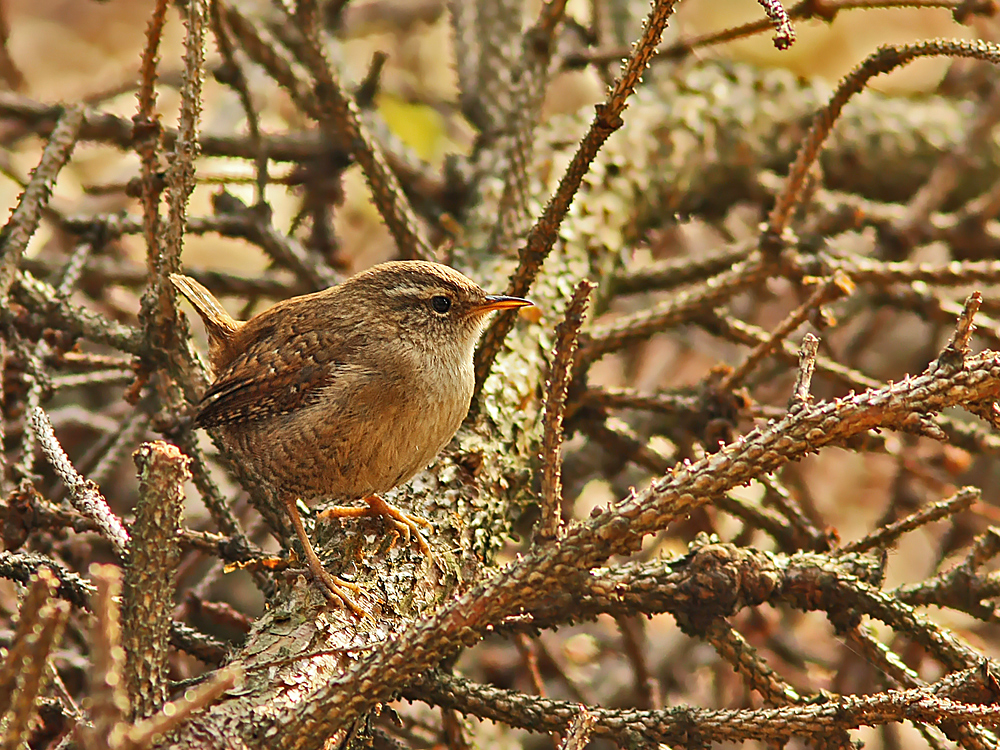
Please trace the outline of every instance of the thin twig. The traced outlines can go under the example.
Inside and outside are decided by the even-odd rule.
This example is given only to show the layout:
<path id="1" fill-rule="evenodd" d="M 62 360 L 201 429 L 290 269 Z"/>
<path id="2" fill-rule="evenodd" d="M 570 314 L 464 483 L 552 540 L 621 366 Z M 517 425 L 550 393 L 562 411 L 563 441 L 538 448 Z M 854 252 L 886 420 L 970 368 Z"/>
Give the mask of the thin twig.
<path id="1" fill-rule="evenodd" d="M 816 357 L 818 352 L 819 340 L 813 333 L 807 331 L 802 340 L 799 352 L 799 365 L 792 398 L 790 405 L 801 404 L 807 404 L 812 401 L 811 384 L 816 365 Z"/>
<path id="2" fill-rule="evenodd" d="M 832 533 L 818 527 L 817 523 L 821 523 L 809 517 L 793 493 L 774 475 L 766 475 L 758 478 L 767 491 L 765 498 L 765 506 L 772 506 L 789 521 L 792 528 L 798 532 L 798 537 L 805 541 L 804 548 L 820 552 L 828 551 L 832 545 Z"/>
<path id="3" fill-rule="evenodd" d="M 542 469 L 540 498 L 541 502 L 541 517 L 538 534 L 540 540 L 549 540 L 558 536 L 562 521 L 561 512 L 562 490 L 561 482 L 562 464 L 561 446 L 563 441 L 563 417 L 567 392 L 572 376 L 572 370 L 578 335 L 588 303 L 590 294 L 596 285 L 588 280 L 581 280 L 566 308 L 564 317 L 556 329 L 554 355 L 547 382 L 543 420 Z"/>
<path id="4" fill-rule="evenodd" d="M 106 440 L 95 446 L 93 451 L 88 451 L 79 462 L 81 473 L 85 473 L 98 486 L 109 480 L 127 453 L 131 451 L 140 440 L 140 436 L 148 427 L 150 420 L 148 414 L 138 408 L 122 420 L 116 433 L 107 436 Z"/>
<path id="5" fill-rule="evenodd" d="M 649 647 L 645 626 L 645 619 L 636 617 L 622 615 L 615 618 L 618 629 L 621 635 L 625 654 L 632 666 L 633 680 L 637 708 L 653 710 L 662 707 L 662 695 L 659 681 L 649 668 L 647 651 Z"/>
<path id="6" fill-rule="evenodd" d="M 734 370 L 722 377 L 719 387 L 724 390 L 730 390 L 739 385 L 747 375 L 756 369 L 760 362 L 778 348 L 783 340 L 808 319 L 811 313 L 822 306 L 852 293 L 854 286 L 848 276 L 838 273 L 824 283 L 811 295 L 809 299 L 785 318 L 767 340 L 756 346 Z"/>
<path id="7" fill-rule="evenodd" d="M 670 415 L 695 413 L 702 407 L 699 398 L 689 392 L 643 394 L 631 388 L 601 387 L 590 387 L 578 396 L 579 403 L 607 409 L 640 409 Z"/>
<path id="8" fill-rule="evenodd" d="M 959 182 L 964 171 L 981 149 L 986 138 L 990 137 L 1000 116 L 1000 90 L 994 90 L 980 105 L 963 143 L 942 156 L 927 179 L 910 201 L 901 220 L 896 228 L 900 238 L 908 239 L 916 226 L 924 221 L 947 199 Z"/>
<path id="9" fill-rule="evenodd" d="M 760 248 L 770 254 L 781 249 L 787 240 L 786 231 L 793 213 L 800 204 L 807 176 L 833 126 L 847 102 L 864 88 L 872 77 L 889 72 L 920 57 L 933 56 L 944 56 L 985 60 L 994 63 L 1000 62 L 1000 47 L 986 41 L 938 40 L 925 41 L 910 45 L 884 46 L 867 58 L 843 80 L 828 104 L 817 114 L 787 178 L 786 186 L 769 215 L 767 225 L 760 235 Z"/>
<path id="10" fill-rule="evenodd" d="M 499 163 L 504 165 L 504 183 L 497 205 L 488 204 L 488 209 L 497 213 L 486 248 L 486 253 L 505 252 L 513 242 L 521 239 L 530 222 L 530 174 L 529 167 L 532 163 L 542 105 L 550 78 L 550 67 L 556 47 L 556 32 L 563 19 L 566 9 L 566 0 L 548 0 L 542 4 L 535 24 L 519 37 L 520 59 L 514 63 L 515 67 L 510 73 L 511 90 L 504 93 L 504 113 L 505 129 L 511 132 L 508 145 L 499 156 Z"/>
<path id="11" fill-rule="evenodd" d="M 770 334 L 764 330 L 749 323 L 716 313 L 699 320 L 710 333 L 747 345 L 755 346 L 770 339 Z M 849 388 L 861 390 L 882 387 L 881 382 L 862 373 L 839 363 L 827 357 L 817 356 L 815 366 L 816 370 L 843 383 Z M 787 362 L 796 363 L 800 354 L 793 344 L 787 340 L 782 342 L 782 347 L 778 352 Z"/>
<path id="12" fill-rule="evenodd" d="M 339 281 L 339 275 L 319 253 L 311 252 L 294 237 L 278 231 L 272 224 L 267 206 L 248 206 L 230 193 L 224 191 L 212 197 L 213 206 L 220 217 L 228 216 L 237 219 L 236 227 L 242 228 L 245 233 L 243 237 L 257 246 L 278 265 L 288 269 L 312 291 L 323 289 Z"/>
<path id="13" fill-rule="evenodd" d="M 48 324 L 74 335 L 80 335 L 96 343 L 105 344 L 125 353 L 138 355 L 145 351 L 141 331 L 135 328 L 110 319 L 94 311 L 61 298 L 50 284 L 37 278 L 25 271 L 19 271 L 13 292 L 16 299 L 41 317 Z"/>
<path id="14" fill-rule="evenodd" d="M 298 163 L 319 160 L 326 162 L 345 162 L 345 153 L 319 133 L 295 133 L 267 135 L 262 137 L 264 153 L 271 161 Z M 69 108 L 59 105 L 48 105 L 11 92 L 0 92 L 0 117 L 24 122 L 33 132 L 44 138 L 50 135 L 56 123 Z M 136 123 L 126 118 L 87 108 L 79 140 L 105 143 L 124 149 L 135 148 L 134 137 L 143 135 L 134 131 L 136 126 L 146 127 L 149 123 Z M 205 155 L 253 160 L 258 152 L 257 145 L 247 136 L 202 134 L 198 138 L 199 147 Z M 164 148 L 172 148 L 178 136 L 178 130 L 155 123 Z"/>
<path id="15" fill-rule="evenodd" d="M 33 432 L 52 467 L 70 492 L 70 497 L 74 507 L 94 522 L 102 536 L 110 541 L 117 555 L 123 559 L 128 555 L 129 536 L 123 525 L 111 509 L 95 484 L 83 478 L 75 469 L 56 438 L 52 425 L 48 417 L 42 409 L 36 408 L 30 412 L 30 421 Z"/>
<path id="16" fill-rule="evenodd" d="M 143 444 L 133 455 L 139 474 L 139 495 L 123 586 L 122 603 L 123 630 L 122 643 L 126 653 L 125 678 L 131 705 L 130 716 L 133 720 L 150 717 L 165 703 L 167 692 L 168 646 L 176 586 L 174 579 L 180 556 L 178 535 L 184 502 L 184 482 L 190 479 L 189 460 L 177 447 L 157 441 Z"/>
<path id="17" fill-rule="evenodd" d="M 974 318 L 982 304 L 982 294 L 974 291 L 967 299 L 957 324 L 955 331 L 946 348 L 946 352 L 955 354 L 962 357 L 969 352 L 969 341 L 975 329 Z"/>
<path id="18" fill-rule="evenodd" d="M 661 332 L 669 328 L 704 316 L 706 311 L 726 301 L 736 294 L 761 283 L 769 276 L 769 267 L 755 256 L 744 262 L 736 265 L 731 269 L 708 279 L 703 283 L 676 293 L 668 300 L 641 311 L 615 319 L 608 323 L 597 323 L 582 333 L 577 358 L 577 368 L 593 362 L 608 353 Z"/>
<path id="19" fill-rule="evenodd" d="M 825 0 L 821 3 L 811 0 L 803 0 L 787 10 L 788 20 L 801 20 L 818 19 L 829 23 L 842 11 L 893 8 L 919 8 L 923 9 L 942 8 L 956 12 L 961 8 L 968 14 L 976 14 L 990 18 L 996 13 L 995 6 L 988 0 L 977 0 L 973 3 L 966 0 Z M 663 47 L 657 60 L 665 62 L 683 60 L 697 50 L 729 42 L 764 32 L 774 27 L 773 22 L 768 18 L 692 37 L 684 38 Z M 590 64 L 600 65 L 618 62 L 629 54 L 628 46 L 616 45 L 572 54 L 565 62 L 567 67 L 580 67 Z"/>
<path id="20" fill-rule="evenodd" d="M 519 263 L 506 292 L 514 297 L 527 294 L 557 238 L 559 229 L 594 159 L 611 134 L 623 126 L 622 113 L 653 56 L 674 8 L 674 0 L 657 0 L 644 26 L 642 35 L 604 103 L 597 105 L 595 116 L 586 135 L 565 171 L 557 189 L 533 227 L 519 254 Z M 510 314 L 497 317 L 487 332 L 476 354 L 476 371 L 477 393 L 485 381 L 503 342 L 513 327 L 514 319 Z"/>
<path id="21" fill-rule="evenodd" d="M 614 296 L 655 291 L 668 291 L 689 283 L 702 281 L 729 269 L 735 264 L 746 260 L 752 249 L 748 243 L 743 243 L 716 250 L 709 250 L 683 257 L 657 261 L 645 266 L 621 268 L 610 280 L 610 294 Z"/>
<path id="22" fill-rule="evenodd" d="M 986 622 L 996 622 L 999 614 L 995 601 L 1000 595 L 1000 581 L 989 571 L 979 574 L 979 568 L 1000 553 L 1000 533 L 995 527 L 991 527 L 977 537 L 965 559 L 959 564 L 927 580 L 914 584 L 899 586 L 891 593 L 902 602 L 911 606 L 926 606 L 932 604 L 939 607 L 949 607 L 958 611 L 965 612 Z"/>
<path id="23" fill-rule="evenodd" d="M 190 0 L 184 6 L 186 34 L 178 130 L 165 180 L 168 193 L 168 215 L 166 225 L 161 234 L 157 217 L 159 210 L 159 180 L 148 172 L 158 158 L 158 132 L 151 134 L 147 153 L 143 153 L 143 176 L 144 214 L 147 233 L 147 286 L 143 296 L 141 317 L 148 346 L 143 358 L 149 372 L 164 367 L 192 398 L 207 381 L 207 375 L 191 347 L 186 324 L 179 314 L 176 291 L 167 277 L 181 270 L 180 257 L 184 244 L 188 201 L 195 187 L 195 160 L 198 155 L 197 133 L 202 107 L 201 95 L 204 76 L 207 0 Z M 181 396 L 169 382 L 158 382 L 162 403 L 173 411 L 181 408 Z M 155 78 L 154 66 L 148 73 Z M 145 112 L 140 112 L 139 118 L 147 117 Z M 155 229 L 157 236 L 149 235 Z"/>
<path id="24" fill-rule="evenodd" d="M 519 654 L 530 679 L 536 695 L 543 696 L 547 694 L 544 681 L 539 670 L 537 647 L 536 641 L 522 632 L 514 635 L 514 644 Z"/>
<path id="25" fill-rule="evenodd" d="M 912 514 L 893 523 L 879 528 L 857 541 L 842 545 L 835 551 L 840 554 L 861 553 L 874 549 L 886 549 L 904 534 L 920 527 L 966 510 L 981 498 L 981 490 L 973 487 L 964 487 L 948 499 L 929 505 Z"/>
<path id="26" fill-rule="evenodd" d="M 0 305 L 7 307 L 9 294 L 19 264 L 29 241 L 37 229 L 43 209 L 47 204 L 58 174 L 68 161 L 78 140 L 84 111 L 81 106 L 75 105 L 67 108 L 56 125 L 43 151 L 39 164 L 33 169 L 27 185 L 9 219 L 0 232 Z"/>
<path id="27" fill-rule="evenodd" d="M 152 284 L 156 277 L 157 265 L 161 256 L 161 239 L 159 206 L 161 193 L 164 186 L 160 174 L 161 126 L 159 116 L 155 112 L 157 96 L 156 84 L 159 49 L 169 3 L 165 0 L 157 0 L 146 28 L 146 42 L 143 49 L 139 73 L 140 84 L 137 92 L 138 108 L 132 120 L 132 142 L 140 161 L 140 192 L 139 197 L 142 208 L 144 238 L 146 243 L 147 273 L 147 284 Z M 152 306 L 154 292 L 152 286 L 147 292 L 147 306 Z"/>

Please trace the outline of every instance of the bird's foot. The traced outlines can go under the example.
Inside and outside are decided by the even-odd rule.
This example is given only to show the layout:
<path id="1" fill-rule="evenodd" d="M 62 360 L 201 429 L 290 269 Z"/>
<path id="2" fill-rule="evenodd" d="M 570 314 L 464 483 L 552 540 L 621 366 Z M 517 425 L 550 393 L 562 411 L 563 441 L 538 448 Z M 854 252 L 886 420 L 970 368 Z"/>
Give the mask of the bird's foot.
<path id="1" fill-rule="evenodd" d="M 361 588 L 355 584 L 341 580 L 327 572 L 313 548 L 302 522 L 293 498 L 288 498 L 286 502 L 286 507 L 304 552 L 307 566 L 313 580 L 319 583 L 328 600 L 332 602 L 338 601 L 360 620 L 371 615 L 362 606 L 358 604 L 348 591 L 352 592 L 356 596 L 361 593 Z"/>
<path id="2" fill-rule="evenodd" d="M 307 567 L 306 572 L 313 581 L 318 584 L 322 592 L 331 603 L 335 604 L 340 603 L 359 619 L 363 619 L 370 616 L 369 612 L 356 601 L 354 597 L 359 596 L 362 590 L 360 586 L 332 575 L 317 561 L 317 565 L 313 566 L 306 558 Z"/>
<path id="3" fill-rule="evenodd" d="M 372 495 L 364 498 L 368 507 L 336 506 L 325 509 L 317 515 L 320 519 L 341 518 L 353 518 L 363 516 L 381 516 L 394 526 L 403 537 L 406 544 L 414 536 L 422 553 L 437 565 L 437 560 L 421 528 L 432 528 L 431 522 L 419 516 L 404 511 L 386 502 L 378 495 Z"/>

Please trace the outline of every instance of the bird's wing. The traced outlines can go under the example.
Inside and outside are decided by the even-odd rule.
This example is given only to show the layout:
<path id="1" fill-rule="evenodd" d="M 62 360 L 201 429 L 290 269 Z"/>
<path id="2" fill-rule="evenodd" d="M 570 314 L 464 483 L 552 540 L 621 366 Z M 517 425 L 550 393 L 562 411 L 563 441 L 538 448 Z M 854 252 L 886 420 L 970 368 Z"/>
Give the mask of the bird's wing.
<path id="1" fill-rule="evenodd" d="M 353 370 L 349 363 L 353 358 L 353 348 L 340 344 L 333 352 L 320 331 L 306 331 L 289 336 L 278 347 L 269 335 L 255 338 L 238 353 L 203 396 L 195 421 L 204 427 L 243 421 L 252 421 L 291 412 L 313 403 L 325 388 L 338 377 L 338 372 L 345 368 Z"/>

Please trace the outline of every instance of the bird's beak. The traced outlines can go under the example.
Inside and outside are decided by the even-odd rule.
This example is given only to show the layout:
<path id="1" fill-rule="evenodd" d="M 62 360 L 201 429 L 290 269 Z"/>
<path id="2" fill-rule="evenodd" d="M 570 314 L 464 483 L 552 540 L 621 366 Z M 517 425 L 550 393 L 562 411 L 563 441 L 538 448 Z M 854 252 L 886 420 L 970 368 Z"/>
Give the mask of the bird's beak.
<path id="1" fill-rule="evenodd" d="M 514 309 L 534 305 L 531 301 L 522 298 L 499 295 L 488 295 L 482 305 L 477 306 L 476 312 L 481 313 L 485 313 L 498 310 Z"/>

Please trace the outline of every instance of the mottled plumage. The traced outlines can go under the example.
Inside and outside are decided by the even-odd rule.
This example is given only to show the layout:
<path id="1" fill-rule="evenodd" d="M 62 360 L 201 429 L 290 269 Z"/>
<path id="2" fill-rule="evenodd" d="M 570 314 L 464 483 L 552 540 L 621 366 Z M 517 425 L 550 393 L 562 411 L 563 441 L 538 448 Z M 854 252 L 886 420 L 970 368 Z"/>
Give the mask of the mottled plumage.
<path id="1" fill-rule="evenodd" d="M 294 504 L 297 498 L 366 499 L 375 512 L 389 515 L 397 525 L 420 536 L 416 524 L 423 522 L 388 506 L 374 496 L 404 482 L 429 464 L 456 432 L 468 410 L 474 385 L 473 352 L 489 312 L 531 304 L 522 299 L 490 296 L 465 276 L 443 265 L 415 260 L 380 264 L 330 289 L 281 302 L 244 323 L 233 320 L 206 289 L 191 278 L 172 274 L 172 282 L 192 302 L 204 320 L 209 338 L 209 358 L 216 377 L 199 406 L 197 424 L 214 430 L 229 450 L 237 455 L 247 476 L 270 487 L 281 497 L 301 539 L 313 572 L 349 606 L 356 606 L 321 567 L 310 547 Z M 353 515 L 371 511 L 347 508 L 333 515 Z"/>

